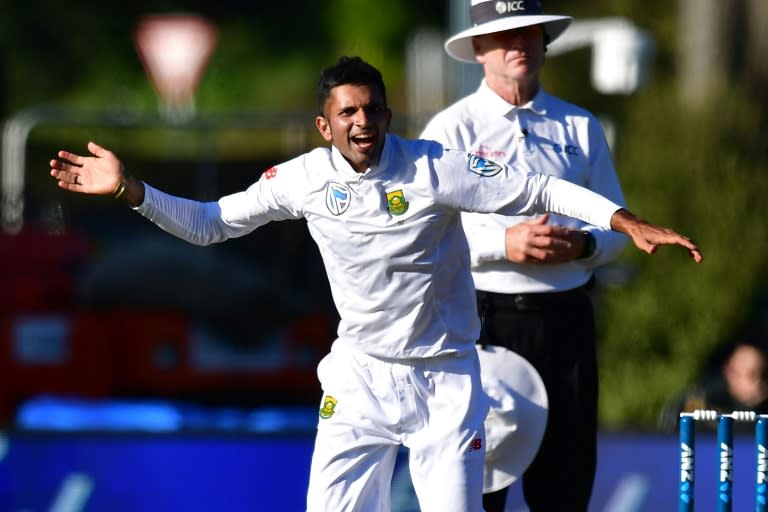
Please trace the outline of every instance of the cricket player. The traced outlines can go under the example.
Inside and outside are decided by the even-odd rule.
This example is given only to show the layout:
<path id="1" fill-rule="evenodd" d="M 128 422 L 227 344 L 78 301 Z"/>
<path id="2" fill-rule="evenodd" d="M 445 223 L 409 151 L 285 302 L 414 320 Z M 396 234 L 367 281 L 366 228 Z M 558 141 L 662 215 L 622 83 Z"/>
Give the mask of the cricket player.
<path id="1" fill-rule="evenodd" d="M 694 242 L 670 229 L 649 224 L 601 196 L 567 182 L 445 148 L 436 142 L 404 139 L 388 133 L 391 117 L 381 72 L 358 57 L 344 57 L 321 73 L 317 91 L 319 113 L 314 124 L 331 147 L 317 148 L 267 170 L 248 189 L 207 203 L 171 196 L 128 174 L 115 153 L 89 142 L 90 157 L 62 151 L 50 163 L 50 173 L 64 190 L 117 197 L 165 231 L 197 245 L 205 245 L 243 236 L 273 220 L 304 219 L 321 252 L 340 319 L 338 335 L 328 355 L 319 363 L 318 374 L 323 389 L 307 499 L 307 512 L 389 512 L 390 486 L 396 455 L 402 445 L 410 450 L 409 468 L 422 512 L 481 512 L 485 445 L 483 424 L 489 402 L 482 389 L 475 342 L 479 332 L 467 244 L 458 215 L 465 210 L 511 214 L 552 211 L 629 234 L 640 249 L 652 254 L 661 243 L 682 245 L 698 263 L 703 257 Z"/>

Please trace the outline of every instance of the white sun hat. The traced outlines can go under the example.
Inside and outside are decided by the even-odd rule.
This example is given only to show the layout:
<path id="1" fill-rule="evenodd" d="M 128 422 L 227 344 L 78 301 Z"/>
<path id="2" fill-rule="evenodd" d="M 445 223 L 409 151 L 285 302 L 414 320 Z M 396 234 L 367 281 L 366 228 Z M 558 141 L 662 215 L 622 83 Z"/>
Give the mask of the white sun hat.
<path id="1" fill-rule="evenodd" d="M 543 438 L 548 416 L 548 400 L 544 384 L 539 374 L 527 360 L 506 348 L 490 345 L 476 345 L 480 361 L 483 389 L 490 398 L 491 406 L 485 423 L 486 439 L 486 455 L 484 467 L 484 493 L 494 492 L 513 484 L 531 463 L 537 452 Z"/>
<path id="2" fill-rule="evenodd" d="M 470 19 L 473 26 L 453 36 L 445 42 L 446 52 L 455 59 L 463 62 L 476 63 L 472 40 L 474 36 L 482 35 L 535 25 L 543 25 L 548 41 L 552 42 L 566 30 L 572 21 L 572 16 L 542 14 L 539 0 L 471 0 L 470 11 Z"/>

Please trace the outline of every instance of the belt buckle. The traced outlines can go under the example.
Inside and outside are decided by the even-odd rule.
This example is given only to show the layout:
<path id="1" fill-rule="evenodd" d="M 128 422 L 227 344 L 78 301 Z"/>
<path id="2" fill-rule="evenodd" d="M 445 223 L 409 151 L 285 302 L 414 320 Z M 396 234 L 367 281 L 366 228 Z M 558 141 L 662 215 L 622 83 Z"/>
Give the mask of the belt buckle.
<path id="1" fill-rule="evenodd" d="M 522 294 L 516 294 L 514 297 L 514 302 L 515 308 L 519 311 L 524 311 L 532 309 L 530 303 L 529 298 Z"/>

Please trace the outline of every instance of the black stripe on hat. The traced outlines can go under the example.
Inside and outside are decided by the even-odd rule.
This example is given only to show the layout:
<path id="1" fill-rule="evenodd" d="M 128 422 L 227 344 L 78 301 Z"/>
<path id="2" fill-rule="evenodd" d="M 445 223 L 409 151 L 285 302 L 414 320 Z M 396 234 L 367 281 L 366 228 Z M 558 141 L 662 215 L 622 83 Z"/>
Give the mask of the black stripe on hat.
<path id="1" fill-rule="evenodd" d="M 473 25 L 478 25 L 504 18 L 523 15 L 532 15 L 541 14 L 541 9 L 539 0 L 487 0 L 470 7 L 470 18 Z"/>

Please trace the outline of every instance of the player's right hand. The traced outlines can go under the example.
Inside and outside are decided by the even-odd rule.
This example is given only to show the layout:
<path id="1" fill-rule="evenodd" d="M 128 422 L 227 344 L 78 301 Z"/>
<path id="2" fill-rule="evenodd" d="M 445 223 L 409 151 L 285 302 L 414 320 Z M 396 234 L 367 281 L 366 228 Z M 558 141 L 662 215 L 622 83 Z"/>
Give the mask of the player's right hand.
<path id="1" fill-rule="evenodd" d="M 88 142 L 88 151 L 94 156 L 82 156 L 66 151 L 59 151 L 56 158 L 50 161 L 50 175 L 58 180 L 58 186 L 64 189 L 76 192 L 92 194 L 100 194 L 105 195 L 114 193 L 122 181 L 124 168 L 119 159 L 110 151 L 93 142 Z"/>

